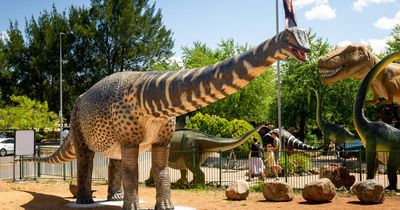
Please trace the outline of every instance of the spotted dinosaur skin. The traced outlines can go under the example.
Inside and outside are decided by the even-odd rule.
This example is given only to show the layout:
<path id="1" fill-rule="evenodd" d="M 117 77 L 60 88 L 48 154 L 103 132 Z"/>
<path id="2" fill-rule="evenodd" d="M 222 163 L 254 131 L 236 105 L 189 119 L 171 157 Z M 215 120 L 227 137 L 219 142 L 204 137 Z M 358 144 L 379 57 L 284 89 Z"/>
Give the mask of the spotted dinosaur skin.
<path id="1" fill-rule="evenodd" d="M 338 48 L 320 58 L 318 65 L 321 75 L 321 81 L 326 84 L 330 84 L 342 80 L 353 78 L 361 80 L 367 75 L 367 73 L 381 60 L 373 54 L 366 46 L 358 44 L 353 44 L 344 47 Z M 380 98 L 387 99 L 384 103 L 388 104 L 393 103 L 400 104 L 400 64 L 393 63 L 389 65 L 371 81 L 371 88 L 375 99 L 367 102 L 372 103 L 378 103 Z"/>
<path id="2" fill-rule="evenodd" d="M 338 125 L 331 123 L 325 122 L 322 120 L 321 107 L 320 97 L 317 91 L 312 87 L 309 88 L 315 93 L 316 97 L 317 104 L 316 115 L 316 119 L 318 126 L 320 129 L 323 135 L 324 141 L 324 145 L 329 145 L 330 143 L 331 142 L 337 144 L 349 142 L 353 140 L 359 139 L 357 137 L 357 136 L 352 133 L 347 129 Z"/>
<path id="3" fill-rule="evenodd" d="M 285 129 L 281 128 L 281 130 L 280 134 L 284 144 L 287 147 L 291 147 L 295 149 L 302 150 L 319 150 L 323 148 L 325 148 L 325 146 L 315 147 L 316 146 L 311 146 L 302 142 L 302 141 L 298 139 Z M 279 128 L 277 128 L 272 130 L 267 134 L 272 140 L 272 132 L 276 132 L 279 133 Z"/>
<path id="4" fill-rule="evenodd" d="M 400 166 L 400 131 L 392 126 L 382 122 L 370 122 L 365 116 L 363 112 L 363 107 L 366 97 L 368 88 L 374 78 L 382 72 L 391 63 L 399 59 L 400 59 L 400 53 L 394 53 L 385 58 L 372 68 L 360 85 L 357 94 L 353 112 L 354 122 L 356 130 L 360 137 L 362 142 L 366 149 L 367 173 L 367 179 L 374 179 L 378 165 L 382 163 L 387 165 L 387 171 L 389 182 L 388 190 L 397 190 L 397 172 Z"/>
<path id="5" fill-rule="evenodd" d="M 197 69 L 163 72 L 121 72 L 110 75 L 97 83 L 86 92 L 78 97 L 71 114 L 70 131 L 63 145 L 51 156 L 38 159 L 43 162 L 60 163 L 77 159 L 77 202 L 82 204 L 93 203 L 91 192 L 91 182 L 94 152 L 98 152 L 109 158 L 121 161 L 122 184 L 124 193 L 122 209 L 139 209 L 138 182 L 138 154 L 151 148 L 152 152 L 152 163 L 156 192 L 156 200 L 155 209 L 174 209 L 170 196 L 170 179 L 167 165 L 169 157 L 169 144 L 175 128 L 175 117 L 201 108 L 220 99 L 227 97 L 246 85 L 260 74 L 269 66 L 282 58 L 293 57 L 300 61 L 306 61 L 306 54 L 309 50 L 309 44 L 306 31 L 291 27 L 244 53 L 213 65 Z M 112 170 L 118 161 L 109 161 Z M 112 183 L 115 177 L 112 173 L 110 178 Z"/>

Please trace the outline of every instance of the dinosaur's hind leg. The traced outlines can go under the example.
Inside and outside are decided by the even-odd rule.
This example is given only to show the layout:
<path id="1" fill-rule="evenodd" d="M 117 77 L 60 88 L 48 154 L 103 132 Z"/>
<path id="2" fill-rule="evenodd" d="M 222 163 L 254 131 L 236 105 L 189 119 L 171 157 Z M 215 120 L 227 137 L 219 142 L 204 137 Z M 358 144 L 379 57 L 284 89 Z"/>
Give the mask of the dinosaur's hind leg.
<path id="1" fill-rule="evenodd" d="M 169 172 L 167 165 L 168 161 L 169 150 L 169 146 L 166 146 L 162 144 L 152 144 L 152 157 L 153 175 L 155 183 L 156 191 L 156 203 L 155 208 L 156 210 L 161 209 L 174 209 L 173 205 L 170 200 L 170 194 L 171 188 Z"/>
<path id="2" fill-rule="evenodd" d="M 125 145 L 121 147 L 122 169 L 122 174 L 124 194 L 123 203 L 123 210 L 128 210 L 139 209 L 138 186 L 138 158 L 139 148 L 137 144 L 135 145 Z"/>
<path id="3" fill-rule="evenodd" d="M 109 160 L 108 173 L 108 180 L 109 182 L 108 187 L 108 191 L 107 200 L 112 201 L 119 201 L 123 199 L 122 184 L 122 178 L 121 167 L 122 161 L 120 160 L 115 159 L 111 159 Z"/>
<path id="4" fill-rule="evenodd" d="M 94 203 L 92 196 L 91 185 L 92 180 L 93 162 L 94 154 L 96 154 L 85 145 L 82 144 L 75 147 L 77 151 L 76 153 L 77 157 L 77 200 L 76 202 L 80 204 L 85 204 Z"/>
<path id="5" fill-rule="evenodd" d="M 387 171 L 389 182 L 389 186 L 386 187 L 386 189 L 391 190 L 397 190 L 397 172 L 400 159 L 399 158 L 399 152 L 395 151 L 397 152 L 390 152 L 387 167 Z"/>

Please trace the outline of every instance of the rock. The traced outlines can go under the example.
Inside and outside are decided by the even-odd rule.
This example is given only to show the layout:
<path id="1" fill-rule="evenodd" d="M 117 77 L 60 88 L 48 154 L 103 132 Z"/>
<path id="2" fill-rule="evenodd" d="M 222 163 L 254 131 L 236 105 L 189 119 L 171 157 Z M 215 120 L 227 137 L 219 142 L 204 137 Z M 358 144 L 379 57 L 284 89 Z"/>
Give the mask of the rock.
<path id="1" fill-rule="evenodd" d="M 69 188 L 71 195 L 72 193 L 73 198 L 76 198 L 77 196 L 77 180 L 76 178 L 72 178 L 71 182 L 70 180 Z M 96 190 L 92 190 L 91 192 L 93 196 L 94 191 L 95 193 L 96 191 Z"/>
<path id="2" fill-rule="evenodd" d="M 343 166 L 348 169 L 358 169 L 360 166 L 360 161 L 356 158 L 352 157 L 352 158 L 347 159 L 343 162 Z"/>
<path id="3" fill-rule="evenodd" d="M 69 188 L 71 195 L 72 193 L 73 198 L 75 198 L 78 196 L 76 195 L 77 189 L 77 180 L 78 179 L 74 178 L 70 181 Z"/>
<path id="4" fill-rule="evenodd" d="M 283 182 L 277 181 L 269 181 L 264 184 L 263 190 L 263 194 L 266 200 L 271 201 L 292 201 L 294 196 L 293 189 L 289 184 Z"/>
<path id="5" fill-rule="evenodd" d="M 370 204 L 381 203 L 384 201 L 384 186 L 377 181 L 372 179 L 368 179 L 370 180 L 366 180 L 358 182 L 353 185 L 351 189 L 352 190 L 354 194 L 356 194 L 358 198 L 361 202 Z"/>
<path id="6" fill-rule="evenodd" d="M 231 185 L 227 188 L 225 193 L 227 198 L 231 200 L 243 200 L 247 198 L 249 194 L 249 186 L 247 182 L 243 180 L 239 180 L 230 184 Z"/>
<path id="7" fill-rule="evenodd" d="M 320 172 L 320 178 L 326 178 L 330 179 L 337 189 L 343 186 L 347 188 L 345 189 L 350 189 L 350 187 L 354 184 L 355 180 L 355 179 L 354 175 L 350 175 L 346 167 L 340 166 L 333 164 L 328 164 L 330 165 L 321 167 Z"/>
<path id="8" fill-rule="evenodd" d="M 336 189 L 332 182 L 327 178 L 323 178 L 318 180 L 317 180 L 305 185 L 305 186 L 302 193 L 303 198 L 309 202 L 318 203 L 322 203 L 331 201 L 335 196 L 336 194 Z"/>

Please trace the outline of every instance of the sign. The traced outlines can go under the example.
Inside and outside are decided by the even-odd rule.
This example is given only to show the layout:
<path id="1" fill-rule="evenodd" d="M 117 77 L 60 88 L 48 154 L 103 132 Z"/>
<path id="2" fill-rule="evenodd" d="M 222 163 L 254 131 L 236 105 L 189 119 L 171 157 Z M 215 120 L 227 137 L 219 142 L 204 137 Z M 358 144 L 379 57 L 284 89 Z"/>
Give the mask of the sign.
<path id="1" fill-rule="evenodd" d="M 15 136 L 15 155 L 34 155 L 35 151 L 34 150 L 35 147 L 34 142 L 34 131 L 32 130 L 17 130 Z"/>

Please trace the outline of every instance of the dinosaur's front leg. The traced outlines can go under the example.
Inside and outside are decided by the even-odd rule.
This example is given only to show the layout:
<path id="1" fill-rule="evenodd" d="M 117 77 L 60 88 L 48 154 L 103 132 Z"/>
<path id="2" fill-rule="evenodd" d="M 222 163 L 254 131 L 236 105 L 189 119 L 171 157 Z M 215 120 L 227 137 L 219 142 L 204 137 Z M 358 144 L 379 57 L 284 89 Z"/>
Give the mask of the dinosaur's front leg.
<path id="1" fill-rule="evenodd" d="M 109 182 L 108 187 L 108 191 L 107 200 L 110 201 L 118 201 L 123 200 L 122 181 L 122 171 L 121 173 L 122 161 L 120 160 L 115 159 L 111 159 L 109 160 L 108 173 L 108 180 Z"/>
<path id="2" fill-rule="evenodd" d="M 169 150 L 169 146 L 164 145 L 160 144 L 152 144 L 152 161 L 153 175 L 155 183 L 156 191 L 156 203 L 155 208 L 156 210 L 161 209 L 174 209 L 173 205 L 170 198 L 171 188 L 169 172 L 167 165 L 168 161 Z"/>
<path id="3" fill-rule="evenodd" d="M 379 165 L 379 162 L 376 157 L 376 152 L 371 150 L 366 153 L 367 171 L 367 179 L 373 179 L 375 176 L 377 169 Z"/>
<path id="4" fill-rule="evenodd" d="M 129 144 L 121 146 L 122 170 L 122 178 L 124 194 L 123 201 L 123 205 L 122 210 L 134 210 L 139 209 L 138 186 L 138 158 L 139 146 L 136 144 Z"/>

